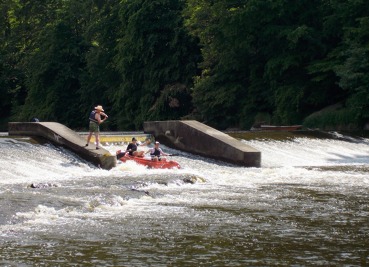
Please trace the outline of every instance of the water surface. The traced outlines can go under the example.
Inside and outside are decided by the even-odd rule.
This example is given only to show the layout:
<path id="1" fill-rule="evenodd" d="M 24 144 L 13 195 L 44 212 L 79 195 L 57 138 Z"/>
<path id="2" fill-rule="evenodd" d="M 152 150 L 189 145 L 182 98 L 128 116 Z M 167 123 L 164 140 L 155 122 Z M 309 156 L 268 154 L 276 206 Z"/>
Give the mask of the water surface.
<path id="1" fill-rule="evenodd" d="M 179 170 L 153 170 L 131 163 L 120 164 L 110 171 L 98 169 L 67 150 L 48 144 L 33 144 L 28 138 L 22 139 L 0 138 L 0 266 L 247 266 L 364 266 L 369 264 L 369 171 L 369 139 L 351 140 L 325 139 L 296 136 L 287 140 L 263 139 L 241 140 L 262 151 L 262 168 L 244 168 L 172 150 L 164 146 L 166 152 L 180 154 L 174 158 L 183 168 Z M 120 146 L 106 144 L 105 148 L 114 153 Z M 32 184 L 41 188 L 31 188 Z"/>

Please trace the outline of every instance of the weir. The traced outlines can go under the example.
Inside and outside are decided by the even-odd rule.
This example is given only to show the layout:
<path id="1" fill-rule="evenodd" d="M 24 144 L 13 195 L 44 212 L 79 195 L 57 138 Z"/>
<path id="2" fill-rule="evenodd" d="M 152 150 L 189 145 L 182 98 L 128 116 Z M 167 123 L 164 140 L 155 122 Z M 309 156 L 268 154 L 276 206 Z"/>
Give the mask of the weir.
<path id="1" fill-rule="evenodd" d="M 71 150 L 86 160 L 90 161 L 95 165 L 104 169 L 110 169 L 116 166 L 116 156 L 110 154 L 110 152 L 102 148 L 97 150 L 95 146 L 91 144 L 87 147 L 85 147 L 86 139 L 81 137 L 81 136 L 69 128 L 59 123 L 53 122 L 8 122 L 8 132 L 9 136 L 37 136 L 42 137 L 57 145 L 63 146 Z"/>
<path id="2" fill-rule="evenodd" d="M 144 122 L 144 132 L 147 133 L 152 134 L 157 140 L 170 147 L 185 151 L 202 156 L 220 160 L 247 167 L 261 167 L 261 152 L 249 146 L 226 134 L 199 122 L 194 120 L 182 121 L 175 121 L 154 121 Z"/>
<path id="3" fill-rule="evenodd" d="M 110 144 L 125 145 L 131 142 L 132 138 L 135 137 L 138 141 L 143 142 L 147 139 L 153 140 L 155 138 L 151 135 L 142 133 L 143 132 L 100 132 L 100 143 L 105 144 Z M 88 132 L 78 132 L 79 135 L 86 139 L 88 135 Z M 95 138 L 92 134 L 91 141 L 91 142 L 95 142 Z"/>
<path id="4" fill-rule="evenodd" d="M 145 134 L 134 134 L 135 137 L 143 138 L 151 138 L 152 134 L 156 139 L 169 147 L 199 155 L 247 167 L 261 167 L 261 152 L 224 133 L 199 122 L 191 120 L 187 121 L 177 121 L 154 121 L 144 122 L 144 130 Z M 82 136 L 69 128 L 59 123 L 53 122 L 9 122 L 8 127 L 9 135 L 14 135 L 37 136 L 42 137 L 57 145 L 63 146 L 73 151 L 83 158 L 104 169 L 110 169 L 116 166 L 116 156 L 110 154 L 110 152 L 102 148 L 96 150 L 94 145 L 85 146 L 86 142 L 86 133 Z M 131 141 L 132 131 L 130 135 L 106 136 L 106 142 L 127 142 Z M 104 143 L 104 135 L 100 132 L 101 140 Z"/>

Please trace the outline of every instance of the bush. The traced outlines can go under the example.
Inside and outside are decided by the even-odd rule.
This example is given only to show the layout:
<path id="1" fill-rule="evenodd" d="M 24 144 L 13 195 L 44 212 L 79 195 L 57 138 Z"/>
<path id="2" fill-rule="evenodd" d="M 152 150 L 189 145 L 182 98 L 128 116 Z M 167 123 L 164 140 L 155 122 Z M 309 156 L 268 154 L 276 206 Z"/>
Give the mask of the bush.
<path id="1" fill-rule="evenodd" d="M 309 116 L 305 118 L 303 125 L 306 128 L 318 128 L 322 130 L 350 131 L 355 130 L 359 130 L 360 127 L 357 118 L 356 114 L 352 109 L 348 108 L 343 108 L 335 109 L 329 108 L 331 109 L 325 109 L 321 111 L 314 113 Z"/>

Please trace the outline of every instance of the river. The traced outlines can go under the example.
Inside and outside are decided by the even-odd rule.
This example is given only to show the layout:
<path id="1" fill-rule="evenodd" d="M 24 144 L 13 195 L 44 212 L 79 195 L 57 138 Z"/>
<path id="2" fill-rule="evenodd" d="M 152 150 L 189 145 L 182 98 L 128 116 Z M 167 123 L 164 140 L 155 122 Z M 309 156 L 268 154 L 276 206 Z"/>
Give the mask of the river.
<path id="1" fill-rule="evenodd" d="M 284 140 L 262 139 L 240 140 L 262 152 L 262 168 L 245 168 L 188 154 L 162 146 L 164 151 L 179 154 L 172 158 L 181 164 L 182 169 L 168 170 L 147 169 L 133 163 L 122 163 L 110 171 L 99 169 L 65 149 L 48 144 L 38 144 L 27 138 L 11 138 L 4 136 L 0 138 L 0 266 L 313 266 L 369 266 L 369 139 L 354 139 L 316 138 L 297 136 Z M 123 147 L 106 143 L 104 147 L 113 153 Z"/>

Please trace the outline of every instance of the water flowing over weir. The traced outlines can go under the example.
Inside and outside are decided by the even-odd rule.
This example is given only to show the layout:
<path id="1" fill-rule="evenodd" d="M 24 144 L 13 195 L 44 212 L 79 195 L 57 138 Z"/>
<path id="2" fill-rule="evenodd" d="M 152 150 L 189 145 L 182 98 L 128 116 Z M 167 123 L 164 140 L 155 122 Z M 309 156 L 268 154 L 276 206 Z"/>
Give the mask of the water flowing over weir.
<path id="1" fill-rule="evenodd" d="M 29 138 L 12 139 L 5 136 L 0 138 L 0 266 L 7 266 L 177 266 L 312 266 L 367 266 L 369 262 L 369 145 L 369 139 L 350 140 L 308 138 L 303 136 L 296 136 L 287 140 L 255 139 L 241 141 L 262 151 L 262 168 L 246 168 L 211 160 L 163 147 L 166 152 L 178 154 L 174 159 L 180 163 L 183 168 L 179 170 L 161 170 L 147 169 L 134 163 L 121 164 L 109 171 L 99 169 L 65 149 L 48 144 L 36 144 Z M 123 147 L 105 143 L 105 148 L 112 153 Z"/>

